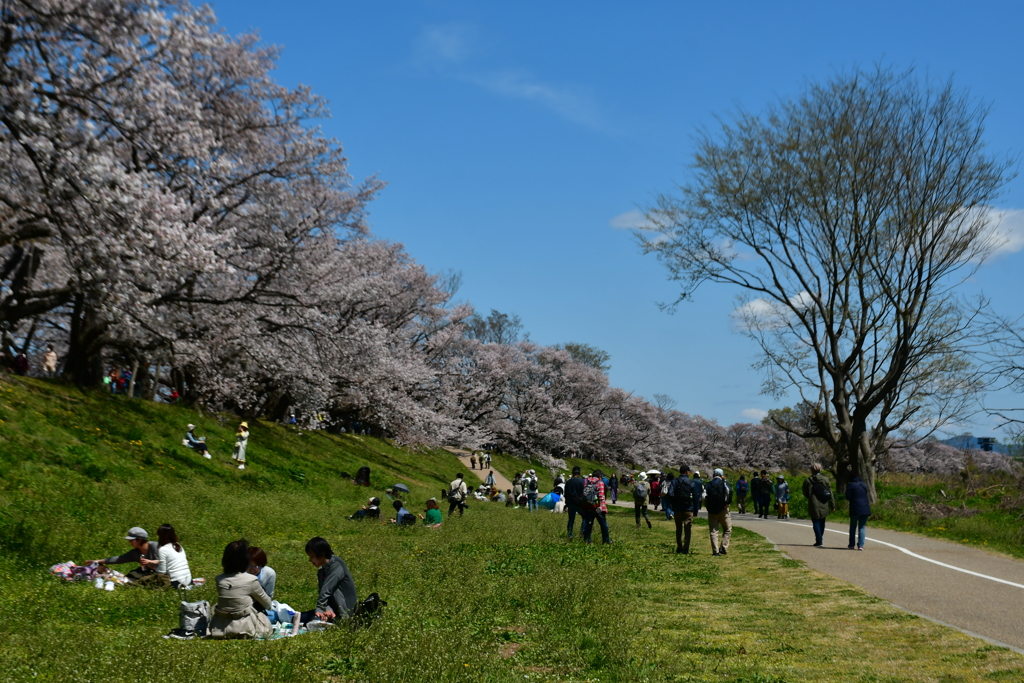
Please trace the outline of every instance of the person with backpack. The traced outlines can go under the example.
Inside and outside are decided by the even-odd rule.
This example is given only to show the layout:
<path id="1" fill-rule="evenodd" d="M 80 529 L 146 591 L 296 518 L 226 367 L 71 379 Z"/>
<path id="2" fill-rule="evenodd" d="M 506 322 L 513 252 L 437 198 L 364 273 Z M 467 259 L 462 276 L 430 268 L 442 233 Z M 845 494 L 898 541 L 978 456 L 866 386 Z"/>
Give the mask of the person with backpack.
<path id="1" fill-rule="evenodd" d="M 778 519 L 789 519 L 788 509 L 788 505 L 790 498 L 790 491 L 789 486 L 782 474 L 777 476 L 777 482 L 775 486 L 775 495 L 778 512 Z"/>
<path id="2" fill-rule="evenodd" d="M 661 502 L 663 510 L 666 516 L 666 521 L 672 521 L 673 519 L 675 510 L 672 499 L 669 493 L 675 476 L 671 473 L 666 473 L 662 475 L 661 492 Z"/>
<path id="3" fill-rule="evenodd" d="M 736 483 L 735 487 L 737 499 L 738 513 L 741 514 L 745 514 L 745 505 L 749 487 L 744 475 L 741 475 L 738 482 Z"/>
<path id="4" fill-rule="evenodd" d="M 575 520 L 577 515 L 581 515 L 581 531 L 582 529 L 582 519 L 583 511 L 581 506 L 583 501 L 584 480 L 581 476 L 581 470 L 579 466 L 573 466 L 572 473 L 570 478 L 565 485 L 565 492 L 566 508 L 568 515 L 567 527 L 568 539 L 572 540 L 574 536 L 574 528 Z"/>
<path id="5" fill-rule="evenodd" d="M 585 481 L 583 489 L 583 516 L 582 533 L 584 541 L 588 545 L 592 544 L 591 536 L 595 520 L 601 525 L 603 545 L 611 543 L 606 517 L 607 508 L 602 470 L 595 470 Z"/>
<path id="6" fill-rule="evenodd" d="M 673 508 L 676 531 L 676 538 L 677 544 L 676 553 L 688 555 L 692 529 L 692 521 L 695 515 L 694 506 L 694 484 L 689 476 L 691 471 L 688 466 L 684 465 L 680 467 L 680 476 L 673 479 L 667 494 Z"/>
<path id="7" fill-rule="evenodd" d="M 448 489 L 447 496 L 450 505 L 449 512 L 449 518 L 457 508 L 461 517 L 466 507 L 465 501 L 468 494 L 467 487 L 463 479 L 463 473 L 458 473 L 456 479 L 451 482 Z"/>
<path id="8" fill-rule="evenodd" d="M 826 525 L 826 519 L 829 513 L 835 510 L 835 502 L 830 481 L 822 472 L 822 467 L 820 463 L 814 463 L 811 469 L 813 474 L 804 480 L 802 487 L 803 494 L 807 498 L 809 512 L 815 536 L 814 547 L 823 547 L 823 536 Z"/>
<path id="9" fill-rule="evenodd" d="M 732 489 L 725 480 L 723 470 L 717 467 L 713 472 L 713 478 L 706 487 L 705 506 L 707 508 L 711 547 L 713 556 L 726 555 L 731 537 L 731 519 L 729 506 L 732 501 Z M 722 539 L 719 545 L 719 526 L 723 529 Z"/>
<path id="10" fill-rule="evenodd" d="M 525 482 L 528 504 L 528 510 L 532 512 L 539 510 L 538 503 L 539 483 L 538 478 L 534 470 L 530 469 L 527 473 L 527 477 Z"/>
<path id="11" fill-rule="evenodd" d="M 650 484 L 646 481 L 647 475 L 641 471 L 637 478 L 632 492 L 634 500 L 636 527 L 641 529 L 641 514 L 646 521 L 648 528 L 653 528 L 648 513 L 648 499 L 650 491 Z"/>
<path id="12" fill-rule="evenodd" d="M 848 549 L 864 550 L 866 523 L 870 514 L 870 508 L 867 485 L 859 476 L 855 476 L 847 485 L 845 496 L 849 504 L 849 514 L 850 520 Z"/>

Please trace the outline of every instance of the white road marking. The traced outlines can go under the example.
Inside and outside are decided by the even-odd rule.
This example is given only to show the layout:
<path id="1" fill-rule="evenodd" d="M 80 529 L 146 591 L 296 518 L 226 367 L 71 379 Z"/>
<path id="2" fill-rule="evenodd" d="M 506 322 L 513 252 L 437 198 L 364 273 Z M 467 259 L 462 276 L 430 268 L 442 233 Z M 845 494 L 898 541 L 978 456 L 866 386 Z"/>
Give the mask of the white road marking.
<path id="1" fill-rule="evenodd" d="M 871 538 L 866 538 L 865 540 L 891 547 L 896 549 L 910 556 L 948 569 L 1011 586 L 1024 589 L 1024 585 L 991 576 L 948 564 L 920 555 L 900 546 L 890 543 Z M 800 526 L 806 528 L 814 528 L 810 525 L 782 521 L 778 523 Z M 830 532 L 848 535 L 848 532 L 845 532 L 826 528 L 825 530 Z"/>

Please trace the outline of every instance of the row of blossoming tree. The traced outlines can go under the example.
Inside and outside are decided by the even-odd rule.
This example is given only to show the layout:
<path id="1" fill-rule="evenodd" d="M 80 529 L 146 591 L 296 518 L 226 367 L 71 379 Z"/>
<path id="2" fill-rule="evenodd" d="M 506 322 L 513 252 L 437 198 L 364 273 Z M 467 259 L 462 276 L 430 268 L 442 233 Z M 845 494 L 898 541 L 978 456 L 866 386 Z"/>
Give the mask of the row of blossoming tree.
<path id="1" fill-rule="evenodd" d="M 132 392 L 153 399 L 176 392 L 183 400 L 246 415 L 281 419 L 292 411 L 310 427 L 368 429 L 406 443 L 492 445 L 512 452 L 580 456 L 653 466 L 712 463 L 757 468 L 807 462 L 814 450 L 798 438 L 767 425 L 719 425 L 631 395 L 607 384 L 607 354 L 579 343 L 553 349 L 521 340 L 506 316 L 478 317 L 468 305 L 454 303 L 457 278 L 428 273 L 398 245 L 373 237 L 366 223 L 366 207 L 383 184 L 375 178 L 353 182 L 340 146 L 311 123 L 328 114 L 323 101 L 306 88 L 284 89 L 269 77 L 278 53 L 251 35 L 233 37 L 220 30 L 210 10 L 171 0 L 10 0 L 0 7 L 0 286 L 0 326 L 4 353 L 40 356 L 48 344 L 59 350 L 63 377 L 84 386 L 98 385 L 111 363 L 132 368 Z"/>

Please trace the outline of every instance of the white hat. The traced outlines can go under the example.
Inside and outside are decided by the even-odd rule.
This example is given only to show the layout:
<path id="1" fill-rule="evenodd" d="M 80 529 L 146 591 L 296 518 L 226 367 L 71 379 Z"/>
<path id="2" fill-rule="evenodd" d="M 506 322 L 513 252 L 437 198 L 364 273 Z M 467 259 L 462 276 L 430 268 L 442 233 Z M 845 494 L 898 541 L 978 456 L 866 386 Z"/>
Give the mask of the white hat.
<path id="1" fill-rule="evenodd" d="M 195 425 L 193 424 L 188 424 L 187 426 L 187 430 L 190 431 L 194 430 L 195 429 Z"/>
<path id="2" fill-rule="evenodd" d="M 642 481 L 646 481 L 648 475 L 644 472 L 640 472 L 637 476 L 638 479 Z"/>

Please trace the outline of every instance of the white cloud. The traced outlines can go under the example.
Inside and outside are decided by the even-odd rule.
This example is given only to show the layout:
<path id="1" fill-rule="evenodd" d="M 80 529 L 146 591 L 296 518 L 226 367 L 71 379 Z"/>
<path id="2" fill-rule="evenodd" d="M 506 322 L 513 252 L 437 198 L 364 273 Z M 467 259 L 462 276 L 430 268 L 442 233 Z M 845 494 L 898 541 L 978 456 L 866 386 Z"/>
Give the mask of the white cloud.
<path id="1" fill-rule="evenodd" d="M 459 64 L 466 60 L 472 52 L 472 45 L 476 42 L 477 30 L 472 26 L 464 24 L 445 24 L 425 27 L 414 42 L 414 60 L 419 66 L 434 69 L 442 69 Z"/>
<path id="2" fill-rule="evenodd" d="M 764 298 L 755 298 L 747 301 L 733 310 L 729 316 L 733 318 L 736 329 L 742 331 L 754 329 L 767 330 L 785 327 L 793 314 L 792 309 L 775 301 Z M 797 308 L 805 308 L 811 304 L 811 296 L 807 291 L 803 291 L 790 298 L 790 303 Z"/>
<path id="3" fill-rule="evenodd" d="M 1005 210 L 989 209 L 991 224 L 989 231 L 989 237 L 995 247 L 992 253 L 992 258 L 996 258 L 1021 251 L 1024 247 L 1024 210 Z"/>
<path id="4" fill-rule="evenodd" d="M 463 24 L 447 24 L 425 27 L 413 43 L 413 61 L 416 66 L 444 77 L 470 83 L 501 97 L 536 103 L 569 121 L 602 131 L 611 131 L 612 127 L 601 112 L 600 106 L 590 93 L 581 87 L 550 84 L 536 78 L 524 70 L 515 68 L 491 69 L 473 69 L 469 63 L 477 51 L 475 47 L 479 42 L 479 32 L 474 26 Z"/>
<path id="5" fill-rule="evenodd" d="M 745 418 L 753 422 L 759 422 L 768 415 L 768 412 L 764 410 L 755 408 L 750 408 L 742 411 L 741 415 Z"/>
<path id="6" fill-rule="evenodd" d="M 609 220 L 609 224 L 612 228 L 619 229 L 649 229 L 652 227 L 643 212 L 637 209 L 634 209 L 615 216 Z"/>

